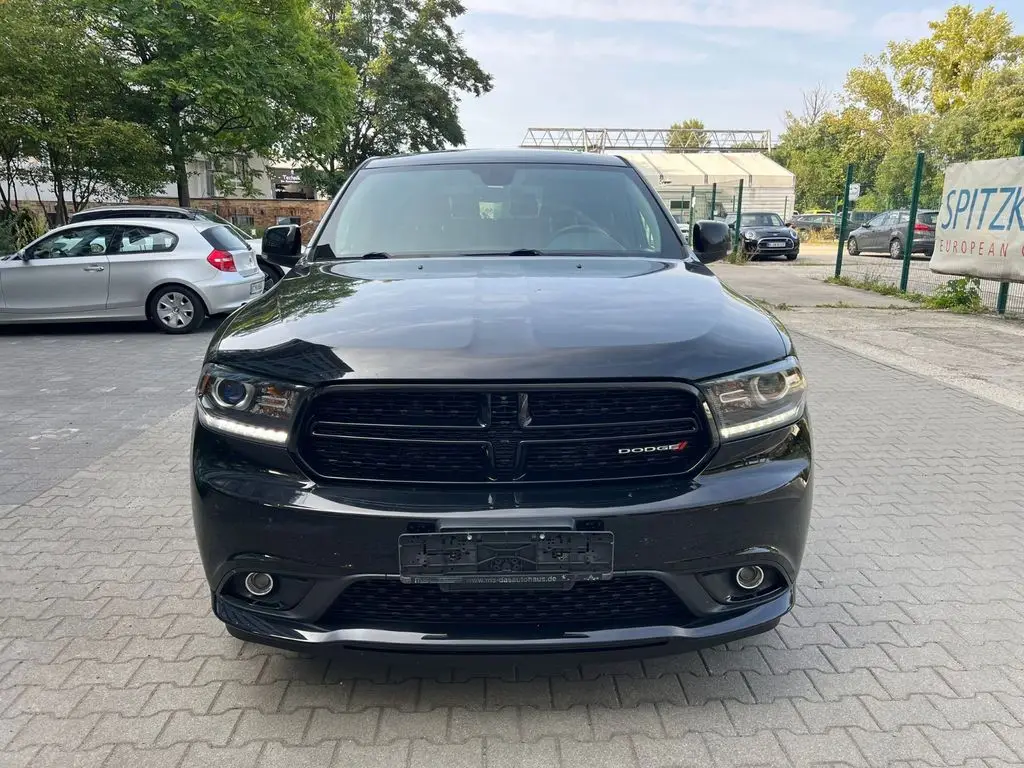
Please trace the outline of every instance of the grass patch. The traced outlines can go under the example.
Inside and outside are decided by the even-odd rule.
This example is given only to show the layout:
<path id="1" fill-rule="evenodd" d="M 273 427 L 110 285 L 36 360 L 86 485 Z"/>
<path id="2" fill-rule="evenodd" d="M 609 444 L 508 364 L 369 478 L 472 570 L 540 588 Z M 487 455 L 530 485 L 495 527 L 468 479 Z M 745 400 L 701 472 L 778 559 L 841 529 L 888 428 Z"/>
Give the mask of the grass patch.
<path id="1" fill-rule="evenodd" d="M 951 280 L 938 288 L 933 295 L 928 298 L 925 305 L 935 309 L 946 309 L 961 313 L 978 313 L 985 310 L 980 291 L 980 281 L 976 278 L 969 278 L 965 277 Z"/>
<path id="2" fill-rule="evenodd" d="M 736 265 L 745 265 L 751 261 L 751 256 L 745 252 L 744 248 L 735 249 L 726 256 L 725 261 L 728 263 Z"/>
<path id="3" fill-rule="evenodd" d="M 978 313 L 985 311 L 980 292 L 980 281 L 974 278 L 959 278 L 951 280 L 938 288 L 933 295 L 909 291 L 901 291 L 897 285 L 872 278 L 859 280 L 841 276 L 825 278 L 826 283 L 870 291 L 882 295 L 896 297 L 920 304 L 925 308 L 951 311 L 959 313 Z"/>
<path id="4" fill-rule="evenodd" d="M 770 311 L 786 311 L 792 309 L 792 307 L 786 303 L 775 304 L 763 299 L 753 299 L 754 302 L 760 306 Z"/>

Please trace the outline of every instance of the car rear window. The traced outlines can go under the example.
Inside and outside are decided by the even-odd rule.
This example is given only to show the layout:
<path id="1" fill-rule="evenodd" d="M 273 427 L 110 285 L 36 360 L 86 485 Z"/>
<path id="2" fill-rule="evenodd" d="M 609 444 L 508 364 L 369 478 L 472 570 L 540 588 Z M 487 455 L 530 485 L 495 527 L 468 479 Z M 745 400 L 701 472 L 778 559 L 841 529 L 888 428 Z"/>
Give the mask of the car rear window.
<path id="1" fill-rule="evenodd" d="M 930 226 L 935 226 L 937 221 L 938 215 L 938 211 L 929 211 L 927 212 L 922 212 L 918 214 L 918 221 Z"/>
<path id="2" fill-rule="evenodd" d="M 203 230 L 202 235 L 215 249 L 227 251 L 232 251 L 247 250 L 249 245 L 238 237 L 226 226 L 222 225 L 218 225 Z"/>

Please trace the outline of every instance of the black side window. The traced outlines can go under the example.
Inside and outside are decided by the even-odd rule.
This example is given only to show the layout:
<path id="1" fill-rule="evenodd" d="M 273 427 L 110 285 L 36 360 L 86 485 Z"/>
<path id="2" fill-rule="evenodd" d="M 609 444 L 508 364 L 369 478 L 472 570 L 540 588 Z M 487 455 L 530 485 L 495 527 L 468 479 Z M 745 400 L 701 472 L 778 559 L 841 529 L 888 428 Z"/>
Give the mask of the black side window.
<path id="1" fill-rule="evenodd" d="M 178 238 L 175 234 L 166 231 L 148 227 L 133 226 L 122 228 L 119 253 L 125 254 L 146 253 L 164 253 L 173 251 L 177 244 Z"/>
<path id="2" fill-rule="evenodd" d="M 231 251 L 248 250 L 248 244 L 237 236 L 228 227 L 221 225 L 208 228 L 202 231 L 203 236 L 216 250 Z"/>

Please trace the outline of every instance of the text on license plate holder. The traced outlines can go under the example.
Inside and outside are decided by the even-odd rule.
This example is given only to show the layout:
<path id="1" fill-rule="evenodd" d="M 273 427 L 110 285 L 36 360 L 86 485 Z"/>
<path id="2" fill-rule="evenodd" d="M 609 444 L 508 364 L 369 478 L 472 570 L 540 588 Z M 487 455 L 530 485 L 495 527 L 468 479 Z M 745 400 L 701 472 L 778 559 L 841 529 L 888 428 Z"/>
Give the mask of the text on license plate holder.
<path id="1" fill-rule="evenodd" d="M 261 294 L 264 289 L 264 283 L 261 281 L 255 282 L 250 285 L 250 296 L 257 295 Z"/>
<path id="2" fill-rule="evenodd" d="M 447 589 L 569 588 L 574 582 L 606 580 L 612 578 L 614 539 L 612 532 L 540 531 L 515 531 L 489 530 L 418 534 L 404 534 L 399 537 L 400 580 L 408 584 L 436 584 Z"/>

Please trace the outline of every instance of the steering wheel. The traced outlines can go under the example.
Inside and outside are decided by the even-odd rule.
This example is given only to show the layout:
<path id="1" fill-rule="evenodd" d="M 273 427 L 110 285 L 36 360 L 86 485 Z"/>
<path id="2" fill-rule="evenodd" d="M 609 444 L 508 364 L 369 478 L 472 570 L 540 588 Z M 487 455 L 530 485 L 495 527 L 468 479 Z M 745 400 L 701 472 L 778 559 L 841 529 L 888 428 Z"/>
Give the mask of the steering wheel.
<path id="1" fill-rule="evenodd" d="M 608 239 L 624 250 L 624 246 L 606 231 L 597 225 L 585 224 L 575 224 L 562 228 L 553 234 L 549 243 L 554 242 L 564 235 L 568 234 L 585 233 L 597 234 Z"/>

